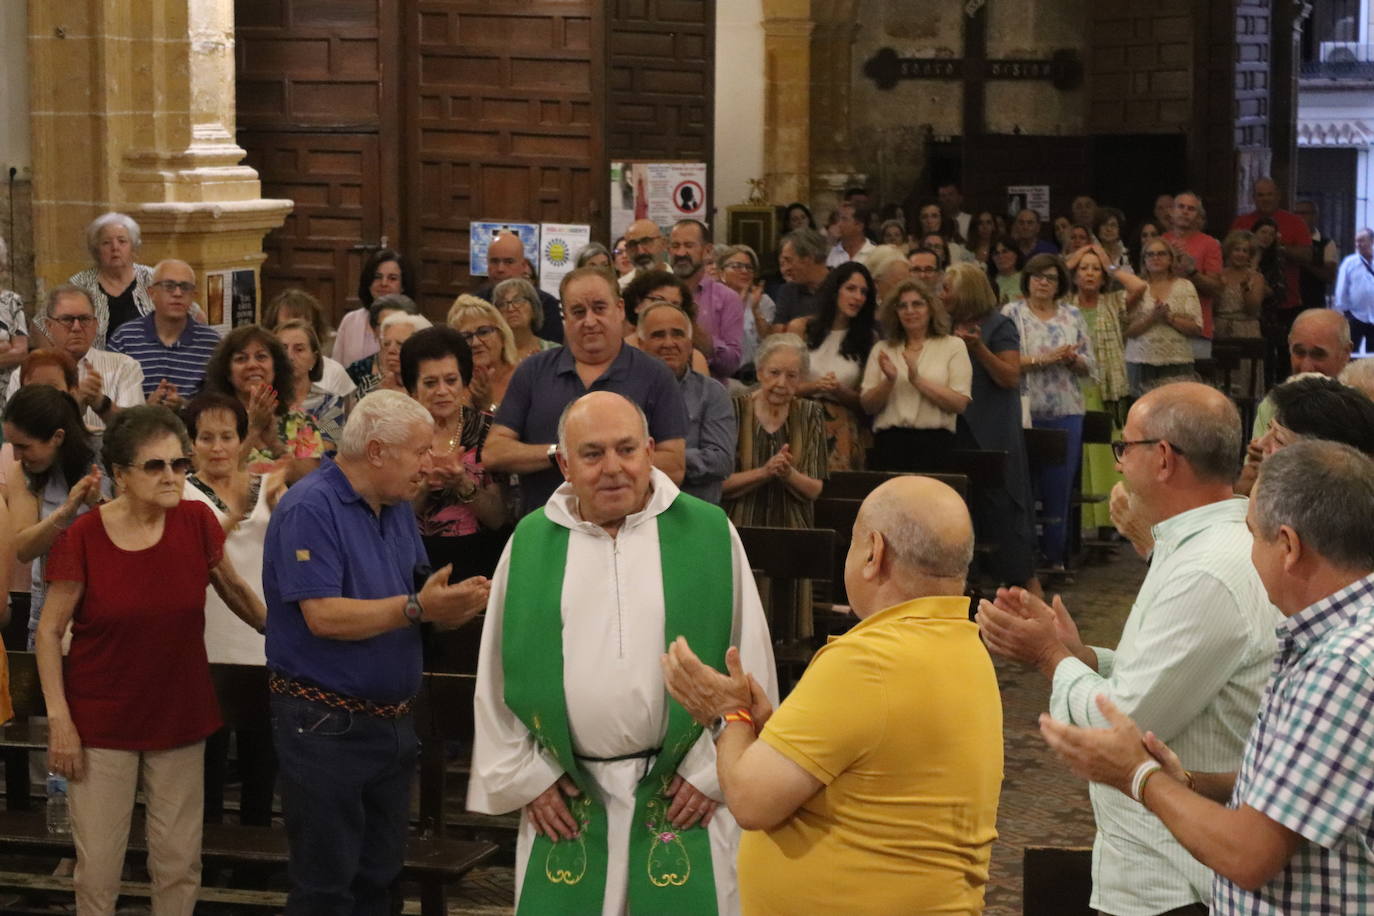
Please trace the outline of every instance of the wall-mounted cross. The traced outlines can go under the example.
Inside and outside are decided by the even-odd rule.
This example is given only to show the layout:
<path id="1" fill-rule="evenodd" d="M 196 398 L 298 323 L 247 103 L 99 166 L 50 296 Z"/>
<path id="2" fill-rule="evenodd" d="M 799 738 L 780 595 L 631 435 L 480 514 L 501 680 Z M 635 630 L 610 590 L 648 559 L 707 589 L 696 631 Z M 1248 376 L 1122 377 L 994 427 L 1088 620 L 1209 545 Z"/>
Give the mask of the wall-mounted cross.
<path id="1" fill-rule="evenodd" d="M 986 27 L 987 8 L 986 0 L 968 0 L 964 5 L 964 56 L 960 58 L 926 57 L 901 57 L 891 48 L 881 48 L 864 64 L 864 73 L 881 89 L 891 89 L 903 80 L 963 80 L 963 133 L 965 137 L 985 133 L 986 83 L 994 80 L 1047 81 L 1062 92 L 1076 88 L 1082 83 L 1083 68 L 1080 56 L 1075 50 L 1059 50 L 1047 59 L 988 59 L 987 54 Z"/>

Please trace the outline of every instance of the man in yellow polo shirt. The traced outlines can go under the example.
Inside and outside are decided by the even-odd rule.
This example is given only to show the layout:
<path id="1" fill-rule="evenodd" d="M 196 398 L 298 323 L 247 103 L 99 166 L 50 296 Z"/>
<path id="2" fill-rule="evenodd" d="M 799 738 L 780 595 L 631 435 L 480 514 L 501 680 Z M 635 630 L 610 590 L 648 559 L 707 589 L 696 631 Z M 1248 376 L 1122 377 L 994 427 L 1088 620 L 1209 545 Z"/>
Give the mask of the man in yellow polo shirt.
<path id="1" fill-rule="evenodd" d="M 663 659 L 667 687 L 677 700 L 716 735 L 718 779 L 729 809 L 744 830 L 737 867 L 744 916 L 806 913 L 981 913 L 1003 770 L 1002 708 L 994 668 L 970 620 L 963 587 L 974 540 L 967 509 L 952 488 L 928 478 L 902 477 L 878 487 L 861 506 L 845 568 L 845 584 L 859 624 L 818 651 L 800 682 L 774 714 L 762 691 L 742 669 L 734 648 L 727 655 L 728 677 L 702 664 L 680 637 Z"/>

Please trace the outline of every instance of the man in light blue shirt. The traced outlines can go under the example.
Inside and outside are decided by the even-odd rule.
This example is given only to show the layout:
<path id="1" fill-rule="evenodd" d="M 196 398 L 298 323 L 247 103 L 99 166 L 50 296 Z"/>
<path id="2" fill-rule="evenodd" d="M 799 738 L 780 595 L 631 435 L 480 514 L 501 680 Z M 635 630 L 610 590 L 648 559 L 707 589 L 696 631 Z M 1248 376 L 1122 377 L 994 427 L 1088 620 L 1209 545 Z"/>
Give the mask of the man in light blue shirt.
<path id="1" fill-rule="evenodd" d="M 1126 621 L 1116 651 L 1083 645 L 1063 604 L 1056 599 L 1053 609 L 1018 589 L 1000 592 L 996 604 L 981 602 L 978 618 L 988 646 L 996 653 L 1036 665 L 1052 683 L 1050 710 L 1055 720 L 1100 728 L 1109 723 L 1094 699 L 1103 695 L 1176 750 L 1189 770 L 1224 773 L 1238 768 L 1275 652 L 1273 632 L 1280 619 L 1250 561 L 1252 539 L 1245 522 L 1248 501 L 1232 496 L 1231 486 L 1239 470 L 1240 420 L 1234 404 L 1218 391 L 1198 383 L 1182 382 L 1156 388 L 1133 405 L 1115 451 L 1126 485 L 1156 538 L 1151 567 Z M 1202 913 L 1211 897 L 1212 872 L 1195 860 L 1153 814 L 1131 798 L 1096 783 L 1089 790 L 1098 827 L 1094 845 L 1092 907 L 1112 916 Z"/>
<path id="2" fill-rule="evenodd" d="M 1354 349 L 1363 348 L 1367 353 L 1374 349 L 1374 229 L 1362 228 L 1356 237 L 1356 252 L 1344 258 L 1338 269 L 1334 296 L 1335 308 L 1345 314 L 1350 323 Z"/>

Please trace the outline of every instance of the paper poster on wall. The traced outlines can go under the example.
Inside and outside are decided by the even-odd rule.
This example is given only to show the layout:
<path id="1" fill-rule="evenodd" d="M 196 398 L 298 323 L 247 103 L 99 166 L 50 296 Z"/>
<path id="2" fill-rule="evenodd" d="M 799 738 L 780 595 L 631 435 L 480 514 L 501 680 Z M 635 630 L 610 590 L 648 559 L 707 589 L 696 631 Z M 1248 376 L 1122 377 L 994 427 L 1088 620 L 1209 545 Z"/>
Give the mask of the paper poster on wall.
<path id="1" fill-rule="evenodd" d="M 665 230 L 681 219 L 705 220 L 707 167 L 703 162 L 628 163 L 615 161 L 611 165 L 611 228 L 614 238 L 623 235 L 631 221 L 648 218 Z"/>
<path id="2" fill-rule="evenodd" d="M 540 225 L 540 238 L 538 268 L 539 286 L 544 292 L 557 296 L 561 279 L 574 268 L 578 253 L 591 241 L 591 227 L 587 225 L 545 223 Z"/>
<path id="3" fill-rule="evenodd" d="M 256 278 L 253 270 L 236 270 L 232 272 L 232 327 L 255 323 L 257 319 L 257 301 Z"/>
<path id="4" fill-rule="evenodd" d="M 469 270 L 470 276 L 487 276 L 487 250 L 492 240 L 501 232 L 512 232 L 521 239 L 527 261 L 531 264 L 539 264 L 539 225 L 531 223 L 492 221 L 472 221 L 470 225 Z"/>
<path id="5" fill-rule="evenodd" d="M 1050 220 L 1050 186 L 1038 185 L 1036 186 L 1007 186 L 1007 216 L 1014 218 L 1022 209 L 1030 209 L 1036 212 L 1042 220 Z"/>
<path id="6" fill-rule="evenodd" d="M 232 271 L 207 271 L 204 280 L 204 300 L 200 303 L 205 315 L 206 323 L 224 335 L 231 327 L 226 317 L 231 314 Z"/>

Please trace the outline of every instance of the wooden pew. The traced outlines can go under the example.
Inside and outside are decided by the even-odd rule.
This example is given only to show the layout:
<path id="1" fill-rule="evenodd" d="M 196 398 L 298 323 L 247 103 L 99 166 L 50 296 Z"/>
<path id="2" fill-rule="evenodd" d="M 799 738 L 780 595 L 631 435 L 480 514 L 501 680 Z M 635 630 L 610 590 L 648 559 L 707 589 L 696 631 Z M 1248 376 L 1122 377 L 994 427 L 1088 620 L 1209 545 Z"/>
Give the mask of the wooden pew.
<path id="1" fill-rule="evenodd" d="M 402 875 L 419 883 L 423 916 L 446 916 L 445 883 L 461 877 L 489 858 L 499 849 L 494 843 L 463 840 L 446 835 L 443 812 L 446 795 L 445 742 L 454 739 L 470 740 L 473 730 L 473 696 L 476 679 L 469 674 L 425 674 L 413 718 L 421 741 L 419 831 L 408 840 Z M 34 810 L 29 797 L 28 753 L 46 751 L 46 728 L 30 721 L 14 721 L 0 728 L 0 745 L 6 765 L 7 810 L 0 813 L 0 847 L 22 852 L 71 852 L 71 836 L 48 835 L 42 810 Z M 270 730 L 266 668 L 256 666 L 211 664 L 211 672 L 225 725 L 240 730 Z M 286 833 L 279 828 L 248 827 L 234 824 L 206 824 L 201 855 L 206 862 L 285 864 L 289 859 Z M 45 711 L 33 653 L 10 651 L 11 694 L 16 716 L 43 716 Z M 128 846 L 132 852 L 147 852 L 141 811 L 135 816 Z"/>
<path id="2" fill-rule="evenodd" d="M 798 621 L 802 595 L 801 588 L 807 581 L 833 575 L 835 532 L 831 530 L 774 528 L 744 526 L 737 529 L 752 569 L 770 579 L 772 590 L 768 622 L 773 642 L 780 689 L 784 694 L 809 661 L 812 651 L 811 640 L 799 632 Z"/>
<path id="3" fill-rule="evenodd" d="M 823 498 L 857 499 L 861 500 L 879 486 L 894 478 L 913 475 L 932 478 L 947 484 L 967 501 L 969 481 L 965 474 L 929 471 L 904 472 L 865 471 L 831 471 L 821 493 Z"/>
<path id="4" fill-rule="evenodd" d="M 1089 904 L 1091 892 L 1091 848 L 1026 847 L 1023 854 L 1023 916 L 1095 916 Z"/>

